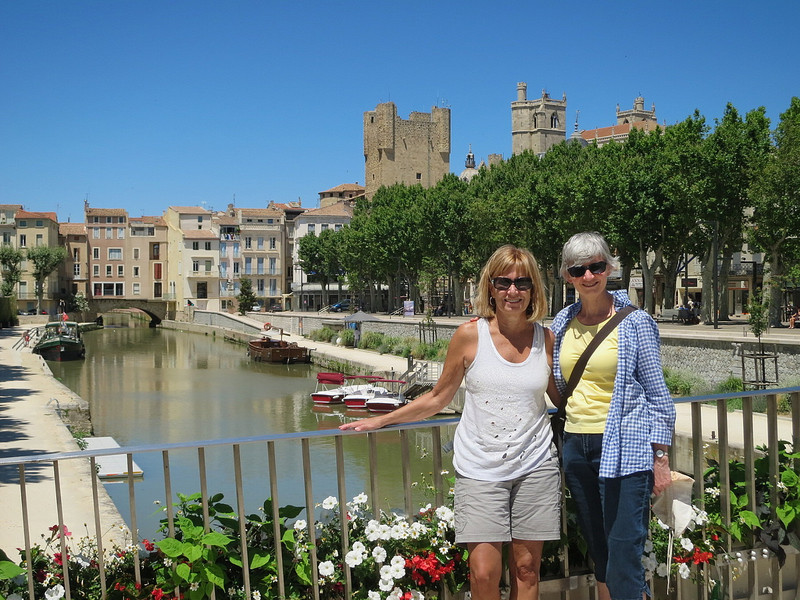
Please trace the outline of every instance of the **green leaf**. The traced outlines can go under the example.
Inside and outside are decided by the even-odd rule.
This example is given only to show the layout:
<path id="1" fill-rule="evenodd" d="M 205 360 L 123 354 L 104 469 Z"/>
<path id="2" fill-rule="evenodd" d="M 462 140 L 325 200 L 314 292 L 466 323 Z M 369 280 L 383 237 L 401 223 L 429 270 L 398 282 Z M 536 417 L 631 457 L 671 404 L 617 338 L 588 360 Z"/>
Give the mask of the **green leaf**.
<path id="1" fill-rule="evenodd" d="M 796 473 L 788 470 L 784 470 L 781 475 L 781 482 L 789 488 L 796 488 L 800 479 Z"/>
<path id="2" fill-rule="evenodd" d="M 784 505 L 786 506 L 778 506 L 776 509 L 776 514 L 783 524 L 787 530 L 791 522 L 796 518 L 797 514 L 797 510 L 792 506 Z"/>
<path id="3" fill-rule="evenodd" d="M 310 566 L 306 561 L 296 563 L 295 568 L 295 572 L 303 584 L 307 585 L 311 585 L 311 579 Z"/>
<path id="4" fill-rule="evenodd" d="M 201 543 L 206 545 L 223 547 L 230 543 L 233 540 L 227 536 L 218 532 L 210 532 L 202 537 Z"/>
<path id="5" fill-rule="evenodd" d="M 223 589 L 225 585 L 225 574 L 220 565 L 213 564 L 205 566 L 204 572 L 207 580 L 214 585 Z"/>
<path id="6" fill-rule="evenodd" d="M 742 521 L 747 525 L 752 528 L 761 527 L 761 522 L 757 515 L 751 511 L 747 510 L 742 510 L 739 514 Z"/>
<path id="7" fill-rule="evenodd" d="M 9 561 L 2 561 L 0 564 L 0 579 L 11 579 L 25 572 L 26 571 L 14 563 Z"/>
<path id="8" fill-rule="evenodd" d="M 255 553 L 251 560 L 250 569 L 256 569 L 262 566 L 269 564 L 271 561 L 271 554 L 265 554 Z"/>
<path id="9" fill-rule="evenodd" d="M 189 542 L 183 543 L 183 550 L 182 554 L 187 558 L 189 562 L 195 562 L 202 557 L 203 551 L 203 547 L 198 545 L 193 544 Z"/>
<path id="10" fill-rule="evenodd" d="M 279 508 L 279 516 L 287 519 L 291 519 L 296 517 L 304 511 L 304 507 L 300 507 L 292 505 L 287 505 Z"/>
<path id="11" fill-rule="evenodd" d="M 188 581 L 191 574 L 191 569 L 187 563 L 181 563 L 177 565 L 175 570 L 176 574 L 184 581 Z"/>
<path id="12" fill-rule="evenodd" d="M 173 538 L 167 538 L 156 543 L 159 549 L 169 558 L 176 558 L 182 555 L 183 551 L 183 543 Z"/>

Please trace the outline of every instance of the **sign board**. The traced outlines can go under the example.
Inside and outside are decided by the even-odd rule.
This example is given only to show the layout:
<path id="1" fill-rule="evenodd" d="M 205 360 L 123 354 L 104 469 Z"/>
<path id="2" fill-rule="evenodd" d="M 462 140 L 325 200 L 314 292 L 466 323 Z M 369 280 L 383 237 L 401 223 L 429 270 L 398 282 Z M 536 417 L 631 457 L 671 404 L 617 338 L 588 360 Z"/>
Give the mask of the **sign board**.
<path id="1" fill-rule="evenodd" d="M 643 286 L 643 278 L 641 277 L 631 277 L 630 280 L 630 287 L 639 289 L 644 287 Z"/>
<path id="2" fill-rule="evenodd" d="M 403 302 L 403 316 L 414 316 L 414 301 L 407 300 Z"/>
<path id="3" fill-rule="evenodd" d="M 697 278 L 682 278 L 681 281 L 681 287 L 696 287 L 698 286 L 698 282 Z"/>

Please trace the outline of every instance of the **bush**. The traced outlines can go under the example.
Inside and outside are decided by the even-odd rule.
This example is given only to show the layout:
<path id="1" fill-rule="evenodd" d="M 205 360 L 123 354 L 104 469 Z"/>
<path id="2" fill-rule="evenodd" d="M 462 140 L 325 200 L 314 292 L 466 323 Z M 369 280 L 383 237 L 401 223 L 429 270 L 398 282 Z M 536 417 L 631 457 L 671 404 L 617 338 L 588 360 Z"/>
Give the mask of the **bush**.
<path id="1" fill-rule="evenodd" d="M 362 334 L 359 344 L 359 348 L 366 349 L 376 350 L 385 344 L 385 335 L 382 333 L 371 331 L 367 331 Z"/>
<path id="2" fill-rule="evenodd" d="M 741 378 L 732 375 L 716 386 L 714 392 L 717 393 L 731 393 L 740 392 L 744 390 L 743 382 Z"/>
<path id="3" fill-rule="evenodd" d="M 694 374 L 665 368 L 664 373 L 665 382 L 670 392 L 673 396 L 686 396 L 690 395 L 699 387 L 701 387 L 703 382 Z"/>
<path id="4" fill-rule="evenodd" d="M 309 333 L 308 337 L 315 341 L 319 341 L 330 342 L 333 337 L 334 342 L 337 336 L 338 338 L 338 332 L 327 326 L 320 329 L 314 330 Z"/>
<path id="5" fill-rule="evenodd" d="M 339 337 L 341 345 L 349 347 L 355 346 L 355 332 L 351 329 L 345 329 L 339 333 Z"/>

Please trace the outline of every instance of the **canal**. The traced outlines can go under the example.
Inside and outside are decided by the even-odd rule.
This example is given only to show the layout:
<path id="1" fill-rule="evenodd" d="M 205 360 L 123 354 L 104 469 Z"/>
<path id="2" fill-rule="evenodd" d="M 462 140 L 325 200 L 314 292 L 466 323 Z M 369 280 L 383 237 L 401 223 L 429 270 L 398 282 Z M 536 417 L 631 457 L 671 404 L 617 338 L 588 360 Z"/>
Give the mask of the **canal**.
<path id="1" fill-rule="evenodd" d="M 55 376 L 89 403 L 95 436 L 111 436 L 122 446 L 155 445 L 276 434 L 334 428 L 342 422 L 356 417 L 342 408 L 319 412 L 309 397 L 316 384 L 316 368 L 312 365 L 280 365 L 251 362 L 244 346 L 217 337 L 147 327 L 110 327 L 85 334 L 86 360 L 49 364 Z M 138 526 L 142 537 L 154 535 L 166 501 L 161 452 L 138 453 L 133 458 L 145 474 L 134 486 Z M 402 482 L 398 436 L 388 432 L 378 438 L 380 507 L 397 509 L 403 506 Z M 304 483 L 299 443 L 276 442 L 279 504 L 304 505 Z M 250 444 L 242 447 L 246 511 L 257 511 L 269 494 L 268 466 L 264 444 Z M 314 502 L 336 494 L 335 452 L 332 439 L 311 441 Z M 344 441 L 347 496 L 369 491 L 367 447 L 363 436 L 347 436 Z M 229 446 L 205 451 L 209 493 L 223 492 L 226 502 L 235 505 L 234 478 Z M 170 452 L 170 468 L 173 493 L 191 494 L 200 491 L 197 451 L 183 450 Z M 412 434 L 412 473 L 416 473 L 415 500 L 420 506 L 432 501 L 424 483 L 431 481 L 430 436 L 426 429 Z M 130 525 L 129 493 L 125 483 L 112 482 L 105 485 L 120 512 Z M 452 430 L 443 432 L 443 443 L 452 439 Z M 444 460 L 449 470 L 451 457 L 448 453 Z"/>

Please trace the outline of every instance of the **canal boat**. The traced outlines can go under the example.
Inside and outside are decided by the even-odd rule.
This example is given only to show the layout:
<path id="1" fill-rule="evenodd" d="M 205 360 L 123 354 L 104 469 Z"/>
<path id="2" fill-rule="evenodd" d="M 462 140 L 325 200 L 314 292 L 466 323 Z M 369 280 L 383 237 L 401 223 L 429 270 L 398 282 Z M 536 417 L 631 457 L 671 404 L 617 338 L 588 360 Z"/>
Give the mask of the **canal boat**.
<path id="1" fill-rule="evenodd" d="M 288 342 L 281 339 L 274 339 L 266 335 L 259 338 L 250 340 L 248 344 L 248 354 L 254 360 L 263 362 L 282 363 L 311 363 L 310 349 L 300 346 L 294 342 Z"/>
<path id="2" fill-rule="evenodd" d="M 341 404 L 347 395 L 356 393 L 369 388 L 370 383 L 359 384 L 353 383 L 346 383 L 358 379 L 362 379 L 370 381 L 380 378 L 373 376 L 356 376 L 339 373 L 321 372 L 317 374 L 317 384 L 315 389 L 311 396 L 315 405 Z"/>
<path id="3" fill-rule="evenodd" d="M 47 323 L 35 343 L 31 351 L 41 356 L 46 360 L 55 361 L 76 360 L 85 358 L 85 348 L 79 325 L 76 321 L 62 320 Z"/>
<path id="4" fill-rule="evenodd" d="M 385 387 L 376 387 L 375 391 L 372 396 L 366 400 L 365 407 L 369 412 L 384 413 L 391 412 L 406 404 L 407 400 L 402 392 L 397 388 L 407 382 L 400 380 L 383 379 L 377 381 L 387 385 L 394 389 L 390 390 Z"/>

